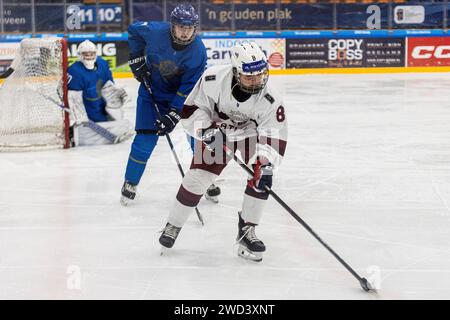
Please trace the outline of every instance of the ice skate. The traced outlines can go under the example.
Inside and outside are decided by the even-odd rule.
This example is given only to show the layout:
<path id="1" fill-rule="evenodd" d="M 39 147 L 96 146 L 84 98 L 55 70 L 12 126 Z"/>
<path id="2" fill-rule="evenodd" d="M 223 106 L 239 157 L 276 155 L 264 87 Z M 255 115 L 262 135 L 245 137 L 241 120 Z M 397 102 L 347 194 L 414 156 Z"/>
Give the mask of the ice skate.
<path id="1" fill-rule="evenodd" d="M 179 233 L 181 229 L 181 227 L 177 227 L 172 225 L 168 222 L 165 227 L 162 231 L 162 233 L 159 239 L 160 244 L 162 245 L 161 254 L 161 255 L 168 249 L 172 248 Z"/>
<path id="2" fill-rule="evenodd" d="M 258 262 L 262 261 L 262 255 L 265 250 L 265 246 L 263 242 L 256 237 L 255 230 L 255 224 L 250 223 L 246 223 L 241 217 L 239 212 L 239 219 L 238 230 L 237 243 L 239 244 L 238 251 L 238 255 L 242 258 Z"/>
<path id="3" fill-rule="evenodd" d="M 135 185 L 130 184 L 128 181 L 125 181 L 122 188 L 121 192 L 122 196 L 121 197 L 120 202 L 123 206 L 127 206 L 130 202 L 134 200 L 136 196 L 136 190 L 137 186 Z"/>
<path id="4" fill-rule="evenodd" d="M 214 203 L 218 203 L 219 201 L 218 196 L 220 195 L 221 191 L 219 187 L 214 185 L 215 184 L 211 184 L 211 185 L 207 190 L 205 194 L 205 198 L 210 201 Z"/>

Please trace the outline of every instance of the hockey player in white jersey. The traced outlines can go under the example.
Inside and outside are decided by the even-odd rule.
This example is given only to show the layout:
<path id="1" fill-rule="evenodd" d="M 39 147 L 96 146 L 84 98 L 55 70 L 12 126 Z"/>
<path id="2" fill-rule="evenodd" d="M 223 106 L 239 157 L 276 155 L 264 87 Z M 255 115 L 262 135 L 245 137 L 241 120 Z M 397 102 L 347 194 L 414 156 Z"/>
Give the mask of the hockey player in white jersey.
<path id="1" fill-rule="evenodd" d="M 238 254 L 242 257 L 260 262 L 266 245 L 255 235 L 255 229 L 262 217 L 264 205 L 268 197 L 265 187 L 271 187 L 273 171 L 280 165 L 287 143 L 287 123 L 284 105 L 279 94 L 274 91 L 268 83 L 268 66 L 266 56 L 254 42 L 246 42 L 233 48 L 231 65 L 209 67 L 201 77 L 187 99 L 181 115 L 181 122 L 186 131 L 198 140 L 190 168 L 183 180 L 169 214 L 166 225 L 159 239 L 163 249 L 172 247 L 181 229 L 207 189 L 216 179 L 231 159 L 223 150 L 224 145 L 234 152 L 239 151 L 244 162 L 252 166 L 255 174 L 249 177 L 243 197 L 242 209 L 238 213 L 238 232 L 237 241 L 239 245 Z"/>

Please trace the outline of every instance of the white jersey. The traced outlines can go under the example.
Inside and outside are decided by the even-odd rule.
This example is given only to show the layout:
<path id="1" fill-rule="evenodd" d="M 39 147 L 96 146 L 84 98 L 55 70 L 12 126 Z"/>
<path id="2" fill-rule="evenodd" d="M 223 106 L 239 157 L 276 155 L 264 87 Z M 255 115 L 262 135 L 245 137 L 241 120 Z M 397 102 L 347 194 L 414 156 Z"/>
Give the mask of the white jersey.
<path id="1" fill-rule="evenodd" d="M 239 102 L 232 94 L 232 84 L 233 74 L 231 65 L 222 65 L 208 68 L 196 84 L 194 88 L 186 99 L 181 122 L 185 129 L 192 137 L 199 138 L 202 129 L 208 127 L 214 122 L 220 126 L 226 135 L 228 141 L 238 141 L 253 137 L 258 136 L 257 155 L 266 157 L 274 166 L 279 164 L 284 153 L 287 141 L 287 121 L 285 111 L 285 107 L 279 94 L 272 89 L 269 82 L 260 93 L 251 95 L 245 102 Z"/>

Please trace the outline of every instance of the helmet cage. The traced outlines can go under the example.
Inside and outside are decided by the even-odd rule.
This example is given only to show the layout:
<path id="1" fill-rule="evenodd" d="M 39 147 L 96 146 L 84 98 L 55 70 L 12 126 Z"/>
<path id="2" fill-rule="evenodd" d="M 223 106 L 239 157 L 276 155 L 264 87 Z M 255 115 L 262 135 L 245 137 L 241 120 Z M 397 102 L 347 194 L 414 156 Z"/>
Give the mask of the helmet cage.
<path id="1" fill-rule="evenodd" d="M 180 24 L 172 21 L 171 24 L 171 34 L 172 40 L 174 43 L 179 45 L 186 46 L 193 42 L 197 33 L 198 25 L 198 24 L 191 25 L 187 24 Z M 193 26 L 194 28 L 194 30 L 191 37 L 187 39 L 182 39 L 176 36 L 175 27 L 176 26 L 189 26 L 189 27 Z"/>

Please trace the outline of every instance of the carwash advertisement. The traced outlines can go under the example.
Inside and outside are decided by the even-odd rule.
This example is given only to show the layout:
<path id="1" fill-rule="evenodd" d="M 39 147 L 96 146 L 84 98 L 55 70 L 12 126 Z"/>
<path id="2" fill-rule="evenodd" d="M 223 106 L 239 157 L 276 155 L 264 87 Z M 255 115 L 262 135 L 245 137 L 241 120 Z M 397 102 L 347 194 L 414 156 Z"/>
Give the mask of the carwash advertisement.
<path id="1" fill-rule="evenodd" d="M 270 69 L 284 69 L 285 65 L 285 39 L 277 38 L 256 38 L 254 39 L 249 38 L 245 39 L 202 39 L 207 51 L 207 55 L 208 59 L 207 66 L 219 65 L 231 63 L 231 52 L 233 47 L 238 43 L 245 41 L 253 41 L 258 44 L 267 56 Z"/>
<path id="2" fill-rule="evenodd" d="M 450 66 L 450 37 L 412 37 L 408 39 L 407 67 L 431 66 Z"/>
<path id="3" fill-rule="evenodd" d="M 127 42 L 123 41 L 97 42 L 93 41 L 97 48 L 97 55 L 100 56 L 107 61 L 112 72 L 118 72 L 129 71 L 128 62 L 128 55 L 129 51 Z M 80 42 L 69 42 L 68 47 L 68 56 L 69 66 L 73 63 L 78 60 L 78 54 L 77 52 Z"/>

